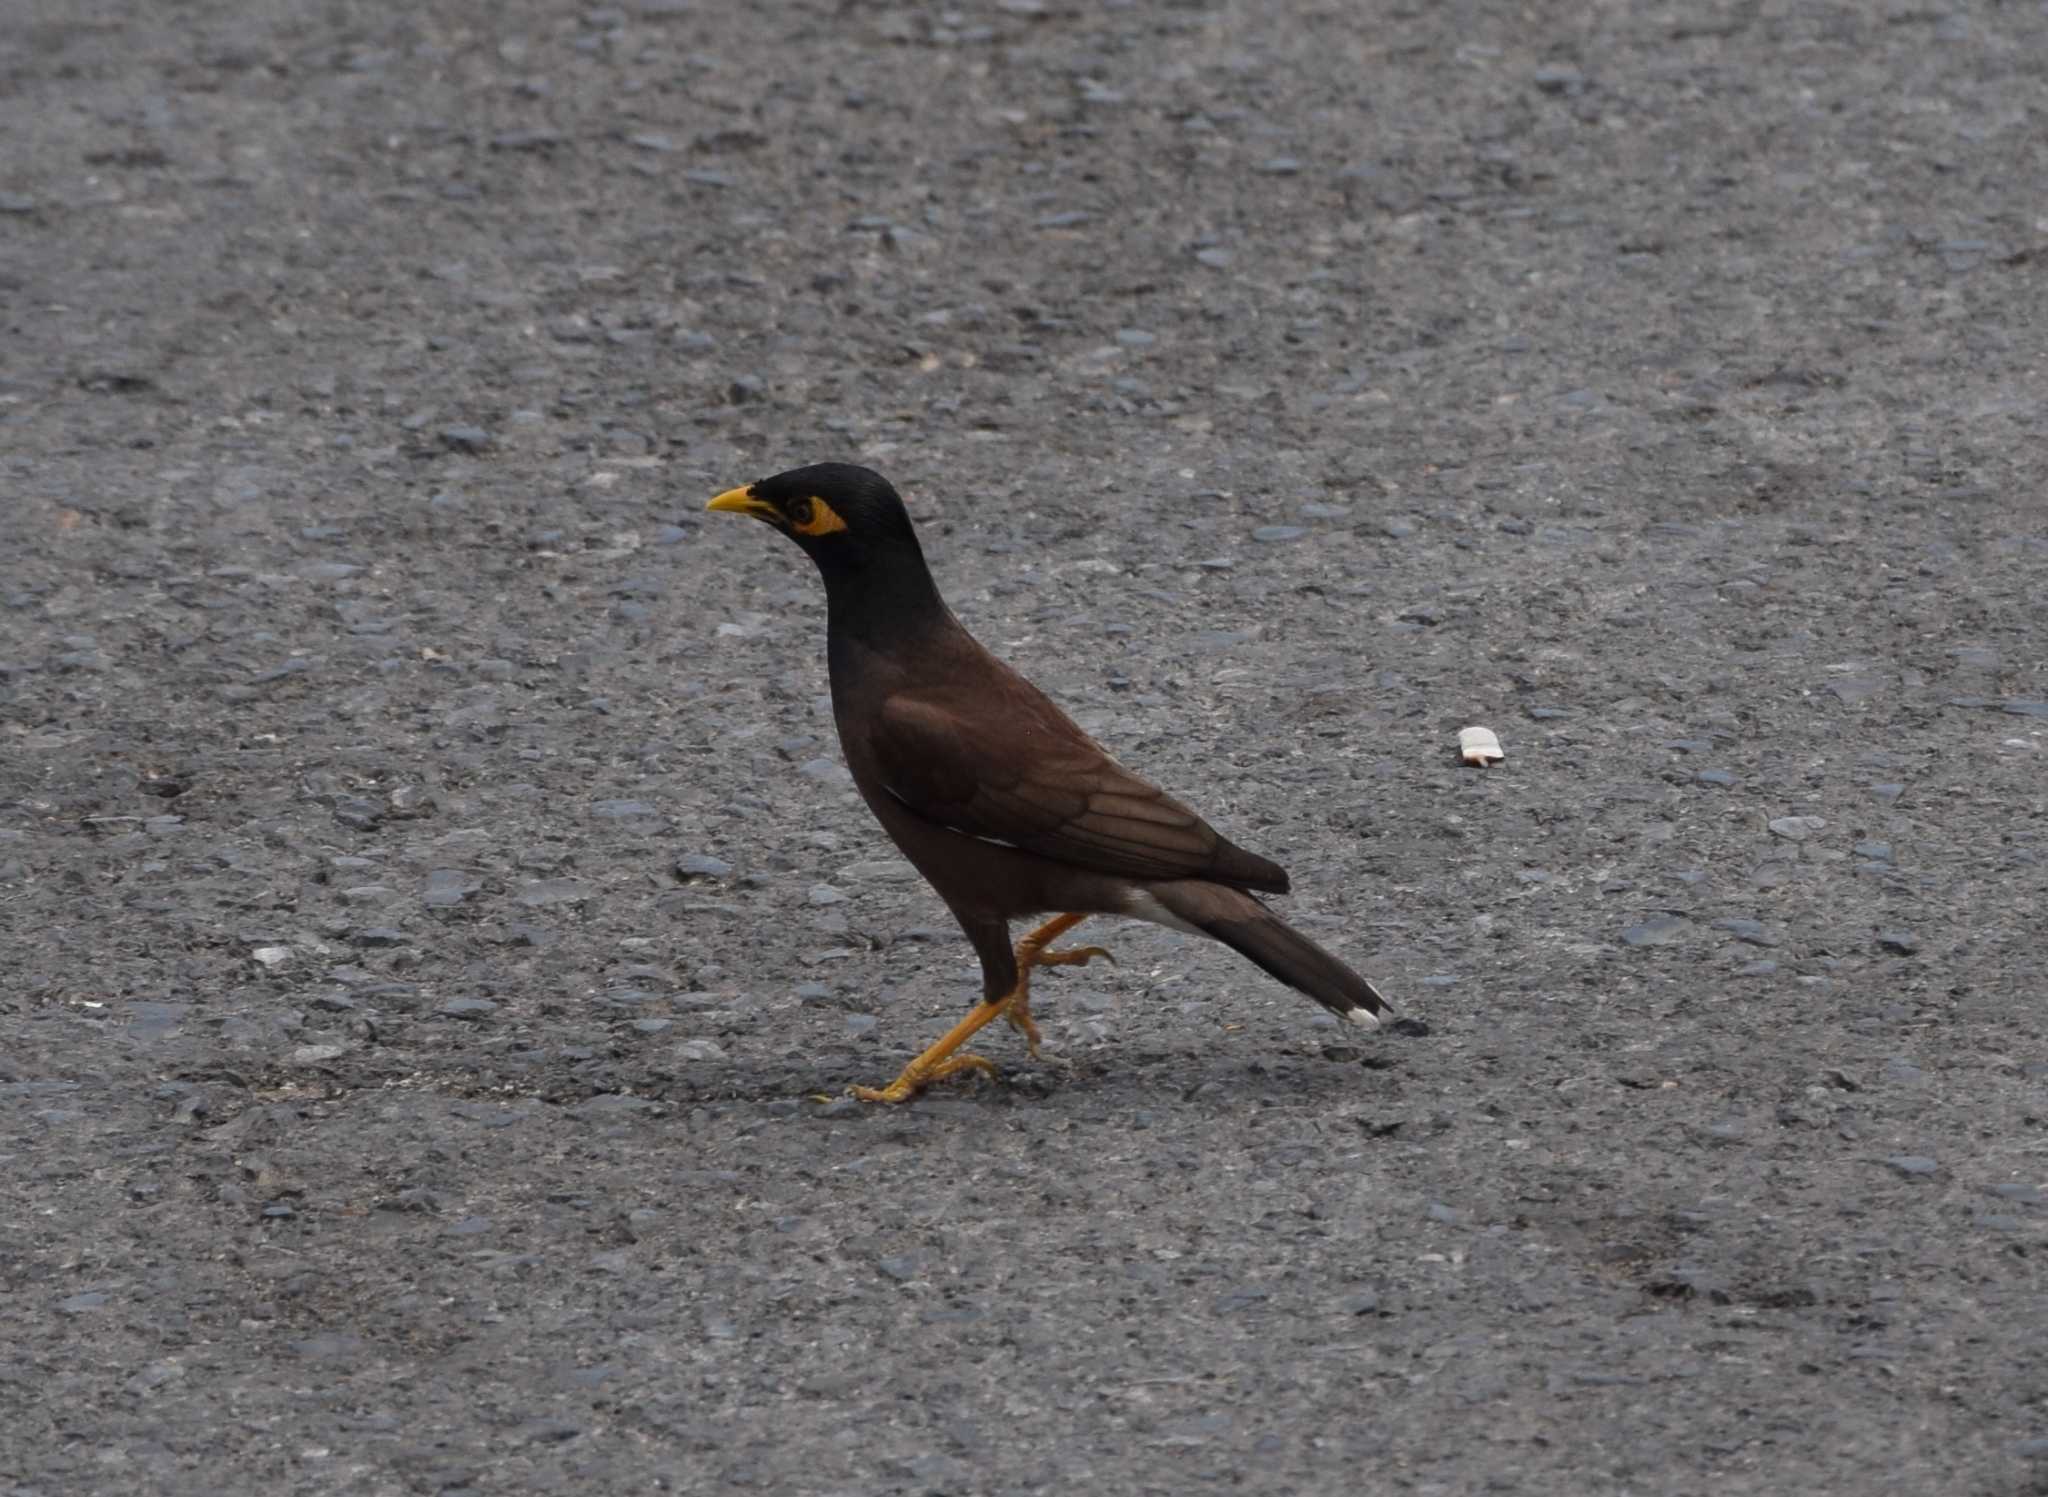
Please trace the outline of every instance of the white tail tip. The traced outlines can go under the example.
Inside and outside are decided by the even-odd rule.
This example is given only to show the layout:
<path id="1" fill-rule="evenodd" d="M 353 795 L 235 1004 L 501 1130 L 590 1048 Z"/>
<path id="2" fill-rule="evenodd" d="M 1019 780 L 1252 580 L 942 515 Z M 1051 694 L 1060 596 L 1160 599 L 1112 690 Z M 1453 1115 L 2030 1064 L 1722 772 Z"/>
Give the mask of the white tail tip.
<path id="1" fill-rule="evenodd" d="M 1346 1012 L 1343 1017 L 1351 1023 L 1367 1030 L 1378 1030 L 1381 1026 L 1381 1021 L 1378 1015 L 1361 1005 Z"/>

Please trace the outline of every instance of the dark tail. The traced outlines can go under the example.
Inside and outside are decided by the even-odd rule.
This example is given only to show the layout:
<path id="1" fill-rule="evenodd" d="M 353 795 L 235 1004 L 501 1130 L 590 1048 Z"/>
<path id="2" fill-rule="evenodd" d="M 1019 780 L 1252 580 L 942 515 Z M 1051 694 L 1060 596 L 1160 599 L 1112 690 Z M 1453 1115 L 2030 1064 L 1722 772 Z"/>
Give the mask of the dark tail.
<path id="1" fill-rule="evenodd" d="M 1148 890 L 1170 913 L 1229 946 L 1280 981 L 1300 991 L 1343 1019 L 1373 1029 L 1395 1015 L 1372 984 L 1287 924 L 1254 897 L 1227 886 L 1202 881 L 1186 880 L 1149 885 Z"/>

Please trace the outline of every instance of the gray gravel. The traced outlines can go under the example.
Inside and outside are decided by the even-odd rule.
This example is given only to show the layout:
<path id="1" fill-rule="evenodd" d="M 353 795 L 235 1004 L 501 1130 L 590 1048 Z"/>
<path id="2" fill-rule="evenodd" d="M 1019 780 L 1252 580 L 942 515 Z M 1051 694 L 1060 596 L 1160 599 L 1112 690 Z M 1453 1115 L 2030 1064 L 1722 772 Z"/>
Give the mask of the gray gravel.
<path id="1" fill-rule="evenodd" d="M 0 1493 L 784 1492 L 2048 1492 L 2048 1085 L 2039 922 L 2048 889 L 2048 508 L 2043 507 L 2048 12 L 2037 6 L 1066 4 L 245 4 L 31 6 L 0 31 L 0 926 Z M 820 590 L 796 554 L 757 527 L 704 521 L 708 495 L 784 466 L 865 460 L 904 489 L 955 608 L 1118 752 L 1295 874 L 1288 915 L 1374 976 L 1411 1021 L 1361 1039 L 1219 949 L 1147 927 L 1088 929 L 1120 959 L 1040 983 L 1045 1062 L 996 1035 L 1003 1075 L 883 1112 L 838 1095 L 887 1078 L 973 999 L 970 952 L 857 804 L 825 710 Z M 1495 727 L 1506 764 L 1462 769 L 1457 729 Z"/>

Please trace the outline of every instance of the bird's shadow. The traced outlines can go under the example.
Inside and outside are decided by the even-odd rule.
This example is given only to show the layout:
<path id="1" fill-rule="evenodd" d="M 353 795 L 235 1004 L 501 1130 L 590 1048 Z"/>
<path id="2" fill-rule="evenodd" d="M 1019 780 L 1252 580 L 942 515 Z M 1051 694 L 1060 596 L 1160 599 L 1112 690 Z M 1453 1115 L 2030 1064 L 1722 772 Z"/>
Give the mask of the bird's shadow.
<path id="1" fill-rule="evenodd" d="M 1026 1061 L 1001 1067 L 995 1077 L 972 1072 L 937 1084 L 911 1101 L 897 1105 L 858 1102 L 848 1094 L 852 1085 L 883 1085 L 890 1063 L 877 1057 L 836 1065 L 821 1057 L 817 1068 L 798 1076 L 785 1061 L 755 1065 L 740 1060 L 692 1066 L 686 1075 L 650 1076 L 635 1086 L 636 1092 L 671 1106 L 755 1105 L 783 1109 L 794 1103 L 806 1110 L 851 1117 L 912 1113 L 930 1116 L 975 1115 L 1029 1107 L 1059 1108 L 1079 1102 L 1095 1107 L 1241 1109 L 1247 1106 L 1331 1105 L 1385 1098 L 1401 1089 L 1405 1073 L 1403 1058 L 1380 1051 L 1340 1052 L 1339 1058 L 1299 1055 L 1245 1057 L 1172 1051 L 1122 1049 L 1115 1054 Z"/>

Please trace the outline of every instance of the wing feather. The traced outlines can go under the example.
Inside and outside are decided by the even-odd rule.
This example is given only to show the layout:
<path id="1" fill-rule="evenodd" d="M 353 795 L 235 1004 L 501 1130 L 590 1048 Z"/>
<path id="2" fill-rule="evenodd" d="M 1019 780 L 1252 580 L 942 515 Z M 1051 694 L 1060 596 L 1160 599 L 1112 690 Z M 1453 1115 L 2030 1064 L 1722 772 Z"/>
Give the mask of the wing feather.
<path id="1" fill-rule="evenodd" d="M 1108 873 L 1155 879 L 1204 877 L 1252 889 L 1285 892 L 1287 877 L 1277 866 L 1226 841 L 1192 810 L 1125 769 L 1027 683 L 1013 676 L 993 713 L 986 691 L 969 701 L 957 690 L 900 691 L 884 700 L 870 743 L 885 788 L 906 806 L 929 819 L 977 838 L 1006 843 L 1049 858 Z"/>

